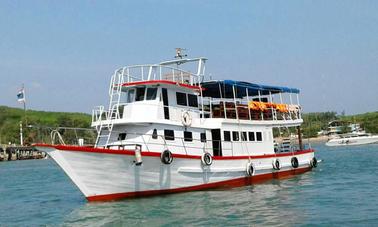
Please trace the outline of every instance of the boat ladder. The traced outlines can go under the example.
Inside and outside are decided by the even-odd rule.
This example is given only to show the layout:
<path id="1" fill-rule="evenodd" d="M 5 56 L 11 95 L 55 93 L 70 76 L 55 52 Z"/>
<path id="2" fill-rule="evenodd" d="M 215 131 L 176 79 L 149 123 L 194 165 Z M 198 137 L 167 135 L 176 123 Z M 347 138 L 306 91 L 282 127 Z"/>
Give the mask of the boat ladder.
<path id="1" fill-rule="evenodd" d="M 98 133 L 95 145 L 96 147 L 101 146 L 107 147 L 110 141 L 114 124 L 114 120 L 119 119 L 120 117 L 119 104 L 121 99 L 122 91 L 122 85 L 124 82 L 124 68 L 121 70 L 116 70 L 111 79 L 109 90 L 110 101 L 109 105 L 109 109 L 106 121 L 105 123 L 101 120 L 100 126 L 98 130 Z"/>

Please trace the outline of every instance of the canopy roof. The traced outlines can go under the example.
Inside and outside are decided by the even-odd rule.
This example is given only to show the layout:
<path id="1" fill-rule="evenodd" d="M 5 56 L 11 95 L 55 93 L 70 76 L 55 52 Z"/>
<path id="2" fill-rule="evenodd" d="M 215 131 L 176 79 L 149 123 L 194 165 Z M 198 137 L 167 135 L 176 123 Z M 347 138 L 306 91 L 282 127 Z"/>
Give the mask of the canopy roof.
<path id="1" fill-rule="evenodd" d="M 233 98 L 233 86 L 235 86 L 235 93 L 237 98 L 242 98 L 246 96 L 248 90 L 248 96 L 256 96 L 260 93 L 262 95 L 266 95 L 278 93 L 299 93 L 299 89 L 293 88 L 284 87 L 276 86 L 263 85 L 240 81 L 228 80 L 220 80 L 218 81 L 208 81 L 201 84 L 202 88 L 204 88 L 203 95 L 204 96 L 212 97 L 217 98 Z"/>

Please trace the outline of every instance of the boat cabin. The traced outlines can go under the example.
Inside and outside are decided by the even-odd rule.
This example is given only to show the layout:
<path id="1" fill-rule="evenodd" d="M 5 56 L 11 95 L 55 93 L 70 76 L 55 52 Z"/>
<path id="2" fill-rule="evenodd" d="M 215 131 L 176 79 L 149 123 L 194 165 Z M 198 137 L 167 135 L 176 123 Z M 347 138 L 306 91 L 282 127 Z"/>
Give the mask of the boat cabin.
<path id="1" fill-rule="evenodd" d="M 168 149 L 174 153 L 196 155 L 200 155 L 207 152 L 215 156 L 236 156 L 266 154 L 271 154 L 274 150 L 273 127 L 297 127 L 302 123 L 301 110 L 299 103 L 299 90 L 294 88 L 262 85 L 251 83 L 231 80 L 209 81 L 204 80 L 206 58 L 181 59 L 150 65 L 131 66 L 122 68 L 116 71 L 111 80 L 109 92 L 110 100 L 108 109 L 102 106 L 95 108 L 92 115 L 92 126 L 98 130 L 97 147 L 117 147 L 122 150 L 137 145 L 141 145 L 143 150 L 159 152 Z M 196 63 L 197 67 L 192 68 L 196 73 L 183 69 L 182 64 Z"/>

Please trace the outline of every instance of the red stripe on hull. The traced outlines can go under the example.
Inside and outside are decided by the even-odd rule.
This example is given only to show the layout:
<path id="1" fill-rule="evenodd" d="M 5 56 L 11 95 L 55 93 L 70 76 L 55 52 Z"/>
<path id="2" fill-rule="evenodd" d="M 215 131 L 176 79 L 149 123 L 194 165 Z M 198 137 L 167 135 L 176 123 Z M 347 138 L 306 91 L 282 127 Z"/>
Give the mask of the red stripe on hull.
<path id="1" fill-rule="evenodd" d="M 220 188 L 229 188 L 245 186 L 266 181 L 270 179 L 280 179 L 285 178 L 299 174 L 309 171 L 312 167 L 305 167 L 307 168 L 302 168 L 279 172 L 275 172 L 264 174 L 259 175 L 251 177 L 246 177 L 240 178 L 224 181 L 193 186 L 181 188 L 174 189 L 158 190 L 131 192 L 119 193 L 102 195 L 90 196 L 86 199 L 91 202 L 96 201 L 107 201 L 118 200 L 127 198 L 151 196 L 163 194 L 175 193 L 192 191 L 209 189 Z"/>
<path id="2" fill-rule="evenodd" d="M 66 151 L 81 152 L 86 152 L 99 153 L 108 154 L 129 155 L 133 155 L 135 154 L 133 150 L 120 150 L 101 148 L 77 146 L 57 145 L 43 144 L 33 144 L 33 146 L 38 147 L 47 147 L 54 148 L 58 150 Z M 275 154 L 260 155 L 250 156 L 214 156 L 213 159 L 216 160 L 223 160 L 246 159 L 256 159 L 265 158 L 282 157 L 298 155 L 315 152 L 312 148 L 307 150 L 303 150 L 294 152 L 281 153 Z M 197 159 L 201 159 L 201 156 L 195 155 L 173 154 L 174 159 L 175 158 Z M 159 152 L 142 152 L 142 156 L 160 157 L 161 153 Z"/>

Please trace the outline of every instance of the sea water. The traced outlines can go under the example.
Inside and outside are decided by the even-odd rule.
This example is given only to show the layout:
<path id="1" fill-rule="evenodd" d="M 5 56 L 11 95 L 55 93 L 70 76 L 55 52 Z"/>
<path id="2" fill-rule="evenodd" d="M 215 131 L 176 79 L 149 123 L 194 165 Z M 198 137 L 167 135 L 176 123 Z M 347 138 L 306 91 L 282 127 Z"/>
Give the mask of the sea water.
<path id="1" fill-rule="evenodd" d="M 312 171 L 288 179 L 272 180 L 259 184 L 227 190 L 213 190 L 192 192 L 137 199 L 130 199 L 114 202 L 104 202 L 88 203 L 84 197 L 69 179 L 51 159 L 4 162 L 0 162 L 0 225 L 30 226 L 43 225 L 90 226 L 190 226 L 285 226 L 302 225 L 343 226 L 347 225 L 378 226 L 378 145 L 372 145 L 349 147 L 327 147 L 321 144 L 314 145 L 316 156 L 323 161 Z"/>

